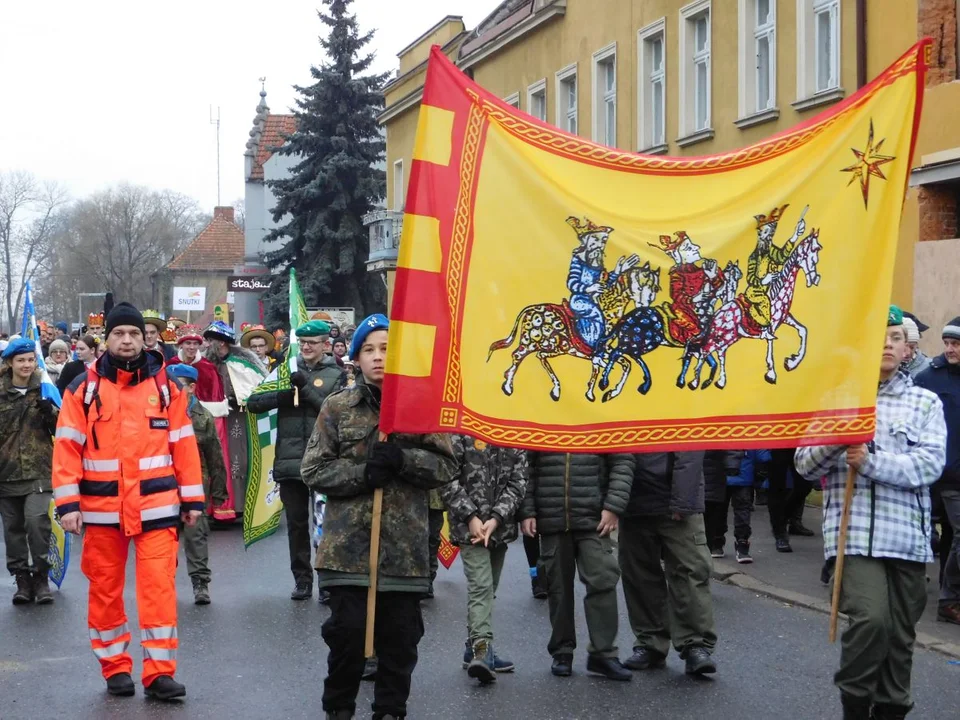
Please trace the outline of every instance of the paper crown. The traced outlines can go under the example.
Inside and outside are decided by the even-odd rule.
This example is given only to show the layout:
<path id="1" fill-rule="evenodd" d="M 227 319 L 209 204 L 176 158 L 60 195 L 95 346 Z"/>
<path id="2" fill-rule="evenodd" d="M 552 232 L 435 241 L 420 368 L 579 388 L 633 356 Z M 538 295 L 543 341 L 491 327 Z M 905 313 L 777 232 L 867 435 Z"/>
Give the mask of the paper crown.
<path id="1" fill-rule="evenodd" d="M 789 204 L 786 204 L 781 207 L 773 209 L 769 215 L 754 215 L 757 222 L 757 230 L 766 225 L 774 225 L 778 223 L 782 217 Z"/>
<path id="2" fill-rule="evenodd" d="M 172 344 L 177 342 L 178 336 L 176 330 L 168 326 L 168 327 L 159 334 L 164 343 L 168 343 Z"/>
<path id="3" fill-rule="evenodd" d="M 98 313 L 90 313 L 88 316 L 88 324 L 87 322 L 89 328 L 101 328 L 105 326 L 105 321 L 104 312 Z"/>
<path id="4" fill-rule="evenodd" d="M 167 324 L 175 329 L 180 327 L 186 324 L 184 320 L 174 316 L 170 316 L 172 317 L 167 318 Z"/>
<path id="5" fill-rule="evenodd" d="M 613 232 L 613 228 L 603 226 L 599 226 L 595 224 L 587 218 L 584 218 L 582 222 L 579 218 L 571 216 L 566 219 L 567 224 L 571 226 L 577 234 L 578 238 L 583 238 L 591 234 L 604 233 L 609 233 Z"/>
<path id="6" fill-rule="evenodd" d="M 146 309 L 141 312 L 144 319 L 145 324 L 150 324 L 157 328 L 160 333 L 164 332 L 167 328 L 167 324 L 163 314 L 160 311 L 152 309 Z"/>
<path id="7" fill-rule="evenodd" d="M 176 342 L 179 344 L 187 340 L 194 340 L 201 343 L 203 340 L 201 327 L 193 324 L 184 324 L 176 329 Z"/>
<path id="8" fill-rule="evenodd" d="M 660 235 L 658 240 L 659 244 L 647 243 L 652 247 L 659 249 L 665 252 L 670 253 L 678 249 L 685 241 L 690 240 L 688 235 L 684 230 L 674 232 L 674 236 L 666 235 Z"/>

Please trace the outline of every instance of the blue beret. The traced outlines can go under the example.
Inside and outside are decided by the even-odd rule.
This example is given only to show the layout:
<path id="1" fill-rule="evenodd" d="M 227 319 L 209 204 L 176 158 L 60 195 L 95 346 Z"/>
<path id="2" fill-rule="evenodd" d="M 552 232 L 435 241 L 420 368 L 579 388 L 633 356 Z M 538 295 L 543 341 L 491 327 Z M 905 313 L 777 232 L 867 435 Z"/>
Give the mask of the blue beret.
<path id="1" fill-rule="evenodd" d="M 352 340 L 349 354 L 351 359 L 356 360 L 363 345 L 368 335 L 373 332 L 379 330 L 387 330 L 389 327 L 389 319 L 384 315 L 379 313 L 371 315 L 366 318 L 358 325 Z"/>
<path id="2" fill-rule="evenodd" d="M 190 365 L 183 363 L 168 366 L 166 369 L 167 374 L 174 377 L 188 380 L 195 383 L 198 381 L 198 370 Z"/>
<path id="3" fill-rule="evenodd" d="M 2 359 L 10 359 L 17 355 L 28 353 L 36 353 L 36 345 L 35 341 L 24 338 L 20 338 L 10 341 L 8 345 L 2 354 Z"/>

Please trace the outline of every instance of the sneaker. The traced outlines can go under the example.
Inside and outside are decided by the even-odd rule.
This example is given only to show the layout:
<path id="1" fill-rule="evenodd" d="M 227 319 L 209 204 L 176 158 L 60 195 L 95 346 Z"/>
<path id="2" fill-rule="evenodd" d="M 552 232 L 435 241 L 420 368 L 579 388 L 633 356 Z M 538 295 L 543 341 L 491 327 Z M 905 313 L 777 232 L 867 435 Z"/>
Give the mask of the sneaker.
<path id="1" fill-rule="evenodd" d="M 488 684 L 493 683 L 496 679 L 496 674 L 494 668 L 494 654 L 492 644 L 489 640 L 482 639 L 474 642 L 473 653 L 473 658 L 469 664 L 467 672 L 469 677 L 476 679 L 482 684 Z"/>
<path id="2" fill-rule="evenodd" d="M 748 541 L 738 541 L 735 546 L 736 560 L 739 564 L 748 564 L 753 563 L 753 559 L 750 554 L 750 546 Z"/>
<path id="3" fill-rule="evenodd" d="M 125 697 L 133 696 L 135 693 L 135 686 L 132 680 L 130 673 L 122 672 L 107 678 L 107 689 L 109 694 L 114 696 Z"/>
<path id="4" fill-rule="evenodd" d="M 154 680 L 150 685 L 145 688 L 145 693 L 147 697 L 163 701 L 168 701 L 186 696 L 185 686 L 175 681 L 172 677 L 165 675 L 161 675 Z"/>
<path id="5" fill-rule="evenodd" d="M 33 572 L 33 594 L 37 605 L 45 605 L 54 603 L 54 597 L 49 585 L 48 574 L 45 572 Z"/>
<path id="6" fill-rule="evenodd" d="M 799 521 L 791 521 L 788 526 L 788 534 L 791 535 L 805 537 L 811 537 L 815 536 L 815 532 L 806 527 Z"/>
<path id="7" fill-rule="evenodd" d="M 622 664 L 618 658 L 610 658 L 606 657 L 590 656 L 587 661 L 586 668 L 589 673 L 601 676 L 611 680 L 620 681 L 630 681 L 632 678 L 632 673 Z"/>
<path id="8" fill-rule="evenodd" d="M 536 599 L 545 599 L 548 597 L 548 593 L 544 579 L 540 573 L 531 577 L 531 585 L 533 597 Z"/>
<path id="9" fill-rule="evenodd" d="M 664 668 L 666 665 L 665 660 L 665 656 L 650 649 L 641 647 L 637 647 L 629 659 L 623 665 L 629 669 L 639 671 L 643 670 Z"/>
<path id="10" fill-rule="evenodd" d="M 724 558 L 725 554 L 723 546 L 718 546 L 711 548 L 710 553 L 711 557 L 715 559 L 719 559 Z"/>
<path id="11" fill-rule="evenodd" d="M 291 594 L 291 599 L 297 601 L 301 601 L 309 599 L 312 597 L 312 582 L 298 581 L 294 590 Z"/>
<path id="12" fill-rule="evenodd" d="M 193 585 L 194 599 L 195 605 L 202 606 L 209 605 L 211 601 L 207 582 L 200 580 L 194 580 Z"/>
<path id="13" fill-rule="evenodd" d="M 572 666 L 573 654 L 561 653 L 554 656 L 551 668 L 551 672 L 554 676 L 563 677 L 568 677 L 572 675 Z"/>
<path id="14" fill-rule="evenodd" d="M 939 606 L 937 610 L 937 622 L 945 622 L 960 625 L 960 604 L 948 604 L 950 605 Z"/>
<path id="15" fill-rule="evenodd" d="M 792 547 L 789 540 L 787 535 L 782 535 L 775 538 L 776 547 L 776 551 L 780 553 L 792 553 Z"/>
<path id="16" fill-rule="evenodd" d="M 684 657 L 686 665 L 686 674 L 697 675 L 712 674 L 716 672 L 716 665 L 711 657 L 711 653 L 704 647 L 699 646 L 690 648 L 685 654 Z"/>

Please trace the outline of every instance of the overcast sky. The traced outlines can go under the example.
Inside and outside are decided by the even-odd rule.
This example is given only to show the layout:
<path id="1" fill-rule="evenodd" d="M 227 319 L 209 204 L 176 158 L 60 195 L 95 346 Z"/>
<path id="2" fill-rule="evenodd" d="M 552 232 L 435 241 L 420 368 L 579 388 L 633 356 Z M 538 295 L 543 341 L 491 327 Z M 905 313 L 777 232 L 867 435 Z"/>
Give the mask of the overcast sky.
<path id="1" fill-rule="evenodd" d="M 217 202 L 216 128 L 210 124 L 210 106 L 220 107 L 221 201 L 226 205 L 243 196 L 243 154 L 259 97 L 261 75 L 266 77 L 267 102 L 273 112 L 287 112 L 295 100 L 292 85 L 309 83 L 309 67 L 323 60 L 318 38 L 324 27 L 316 16 L 319 0 L 173 0 L 151 3 L 126 0 L 45 0 L 41 2 L 4 2 L 0 37 L 0 170 L 25 169 L 44 179 L 63 181 L 75 199 L 122 181 L 179 191 L 196 198 L 208 213 Z M 378 29 L 373 43 L 377 72 L 397 69 L 396 53 L 447 14 L 460 14 L 471 29 L 499 4 L 498 0 L 355 0 L 353 7 L 363 29 Z"/>

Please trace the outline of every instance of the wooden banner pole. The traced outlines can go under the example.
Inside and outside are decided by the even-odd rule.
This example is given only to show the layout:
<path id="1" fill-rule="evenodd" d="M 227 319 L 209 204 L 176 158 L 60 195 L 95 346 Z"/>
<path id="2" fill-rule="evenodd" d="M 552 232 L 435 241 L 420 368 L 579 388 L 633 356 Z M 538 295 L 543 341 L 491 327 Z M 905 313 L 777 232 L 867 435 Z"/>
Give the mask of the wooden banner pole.
<path id="1" fill-rule="evenodd" d="M 846 541 L 847 541 L 849 521 L 857 471 L 851 466 L 848 472 L 840 522 L 834 578 L 829 630 L 829 640 L 832 644 L 836 641 L 839 610 L 840 595 L 843 575 Z"/>
<path id="2" fill-rule="evenodd" d="M 382 487 L 374 490 L 369 560 L 369 584 L 367 602 L 367 609 L 365 639 L 365 657 L 370 658 L 374 656 L 374 631 L 375 625 L 380 543 L 383 493 Z M 386 434 L 381 432 L 379 436 L 379 442 L 385 442 L 387 438 Z"/>

